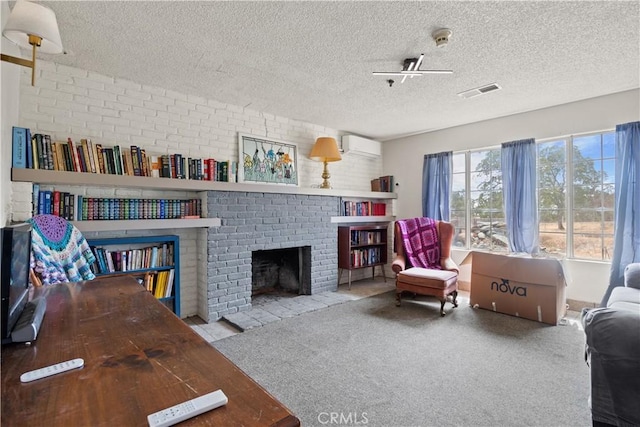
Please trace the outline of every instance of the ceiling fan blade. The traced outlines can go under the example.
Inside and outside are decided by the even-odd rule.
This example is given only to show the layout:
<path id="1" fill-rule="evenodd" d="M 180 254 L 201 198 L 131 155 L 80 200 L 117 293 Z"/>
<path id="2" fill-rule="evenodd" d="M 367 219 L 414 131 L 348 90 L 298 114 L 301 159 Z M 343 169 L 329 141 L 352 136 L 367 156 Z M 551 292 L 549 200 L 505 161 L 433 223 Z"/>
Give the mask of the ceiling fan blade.
<path id="1" fill-rule="evenodd" d="M 410 72 L 413 74 L 420 74 L 418 75 L 427 74 L 451 74 L 454 72 L 451 70 L 415 70 Z M 406 72 L 402 72 L 403 75 Z"/>
<path id="2" fill-rule="evenodd" d="M 371 74 L 375 75 L 396 76 L 408 76 L 406 75 L 415 76 L 419 76 L 425 73 L 417 71 L 400 71 L 398 72 L 374 72 Z"/>

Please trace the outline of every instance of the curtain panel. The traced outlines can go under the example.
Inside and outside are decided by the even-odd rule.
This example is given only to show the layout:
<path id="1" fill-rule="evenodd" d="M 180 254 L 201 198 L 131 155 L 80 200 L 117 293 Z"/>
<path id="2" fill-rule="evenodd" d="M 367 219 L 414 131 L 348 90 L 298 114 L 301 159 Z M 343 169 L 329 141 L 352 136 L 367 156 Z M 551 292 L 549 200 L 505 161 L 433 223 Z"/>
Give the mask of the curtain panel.
<path id="1" fill-rule="evenodd" d="M 615 214 L 614 245 L 609 285 L 600 305 L 605 308 L 613 288 L 624 285 L 624 270 L 629 263 L 640 262 L 640 122 L 632 122 L 616 126 L 615 165 Z"/>
<path id="2" fill-rule="evenodd" d="M 423 216 L 438 220 L 450 221 L 450 209 L 449 204 L 451 193 L 451 180 L 453 156 L 453 152 L 441 152 L 443 153 L 424 155 L 423 168 L 422 203 Z"/>
<path id="3" fill-rule="evenodd" d="M 531 254 L 537 253 L 539 240 L 538 235 L 538 212 L 536 192 L 536 147 L 534 139 L 526 139 L 502 144 L 501 155 L 501 162 L 503 185 L 503 202 L 509 247 L 512 252 L 525 252 Z"/>

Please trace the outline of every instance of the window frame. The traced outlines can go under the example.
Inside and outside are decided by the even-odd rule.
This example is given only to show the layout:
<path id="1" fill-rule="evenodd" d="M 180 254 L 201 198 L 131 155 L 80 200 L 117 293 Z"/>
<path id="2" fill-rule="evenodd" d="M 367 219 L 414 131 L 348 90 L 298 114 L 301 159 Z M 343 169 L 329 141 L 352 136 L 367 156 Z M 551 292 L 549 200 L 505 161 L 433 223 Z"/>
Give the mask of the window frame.
<path id="1" fill-rule="evenodd" d="M 608 235 L 602 227 L 599 233 L 601 255 L 599 259 L 593 258 L 575 257 L 574 236 L 575 232 L 574 213 L 574 139 L 599 135 L 601 144 L 603 143 L 605 134 L 613 133 L 615 139 L 615 128 L 608 129 L 540 139 L 536 139 L 536 160 L 539 161 L 538 144 L 547 143 L 555 141 L 564 141 L 565 147 L 565 200 L 564 215 L 566 219 L 565 235 L 566 243 L 566 250 L 564 256 L 557 254 L 562 258 L 582 261 L 610 263 L 610 259 L 603 258 L 606 247 L 604 240 Z M 454 151 L 452 155 L 464 154 L 465 176 L 465 187 L 464 191 L 465 199 L 465 230 L 464 247 L 458 246 L 453 248 L 467 250 L 476 250 L 480 249 L 471 247 L 471 216 L 472 212 L 471 193 L 471 165 L 471 153 L 492 150 L 497 148 L 501 150 L 501 144 L 484 147 Z M 601 162 L 601 171 L 605 168 L 602 165 L 605 160 L 615 159 L 615 151 L 612 158 L 606 157 L 601 145 L 601 157 L 596 159 Z M 536 171 L 536 194 L 539 216 L 540 218 L 539 186 L 538 171 Z M 609 184 L 601 172 L 599 186 L 602 194 L 605 184 Z M 601 225 L 606 211 L 601 207 L 592 209 L 596 212 L 600 209 L 602 213 L 601 218 Z M 612 212 L 614 222 L 613 226 L 615 231 L 615 205 Z M 611 180 L 615 189 L 615 173 Z M 493 252 L 504 252 L 488 249 Z M 538 232 L 540 237 L 540 229 Z"/>

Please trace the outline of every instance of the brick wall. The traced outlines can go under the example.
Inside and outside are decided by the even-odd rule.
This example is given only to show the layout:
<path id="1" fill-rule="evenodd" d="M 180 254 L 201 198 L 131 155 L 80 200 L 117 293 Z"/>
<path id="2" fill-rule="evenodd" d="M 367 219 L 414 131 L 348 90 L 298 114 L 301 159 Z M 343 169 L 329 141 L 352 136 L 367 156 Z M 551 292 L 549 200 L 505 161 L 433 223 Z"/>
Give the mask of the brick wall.
<path id="1" fill-rule="evenodd" d="M 212 191 L 207 193 L 209 216 L 221 218 L 221 226 L 209 229 L 207 256 L 208 281 L 206 285 L 207 299 L 200 299 L 199 312 L 207 311 L 207 322 L 215 321 L 225 315 L 250 309 L 251 305 L 251 252 L 257 250 L 278 249 L 311 245 L 311 294 L 337 289 L 337 224 L 331 223 L 331 217 L 339 214 L 339 197 L 250 192 L 232 192 Z"/>
<path id="2" fill-rule="evenodd" d="M 320 125 L 300 121 L 175 91 L 111 77 L 90 71 L 56 64 L 44 60 L 38 62 L 36 87 L 30 85 L 30 70 L 24 69 L 21 76 L 19 118 L 18 126 L 29 127 L 35 132 L 50 134 L 54 140 L 90 138 L 94 142 L 108 146 L 119 145 L 137 145 L 145 148 L 148 154 L 168 154 L 177 152 L 191 157 L 212 157 L 225 160 L 238 160 L 237 133 L 247 133 L 292 142 L 298 145 L 300 187 L 316 187 L 321 183 L 322 164 L 309 160 L 307 156 L 317 136 L 333 136 L 339 139 L 340 131 Z M 206 245 L 206 230 L 193 231 L 163 230 L 164 234 L 179 234 L 181 238 L 181 257 L 182 317 L 194 315 L 207 316 L 199 309 L 208 299 L 206 294 L 207 272 L 205 255 Z M 371 178 L 382 175 L 382 160 L 345 156 L 343 161 L 330 164 L 331 182 L 334 188 L 369 191 Z M 14 182 L 12 186 L 11 219 L 19 222 L 31 216 L 31 185 Z M 156 197 L 157 192 L 105 187 L 99 188 L 83 187 L 64 190 L 87 195 L 121 197 Z M 128 232 L 138 235 L 152 232 Z"/>

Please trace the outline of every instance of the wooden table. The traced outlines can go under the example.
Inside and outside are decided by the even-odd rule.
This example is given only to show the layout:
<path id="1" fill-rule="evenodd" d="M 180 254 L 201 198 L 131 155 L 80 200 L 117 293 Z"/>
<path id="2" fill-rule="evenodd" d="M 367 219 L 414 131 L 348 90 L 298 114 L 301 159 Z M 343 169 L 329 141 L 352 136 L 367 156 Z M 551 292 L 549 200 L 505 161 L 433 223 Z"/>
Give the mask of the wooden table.
<path id="1" fill-rule="evenodd" d="M 47 309 L 37 340 L 30 344 L 11 344 L 2 348 L 1 371 L 1 422 L 2 426 L 18 425 L 37 426 L 140 426 L 147 425 L 147 415 L 218 389 L 225 393 L 229 401 L 226 405 L 186 421 L 180 425 L 237 426 L 297 426 L 301 423 L 290 411 L 153 297 L 129 275 L 46 287 L 43 292 L 47 299 Z M 28 383 L 21 383 L 19 377 L 23 372 L 79 357 L 84 359 L 85 367 Z"/>

